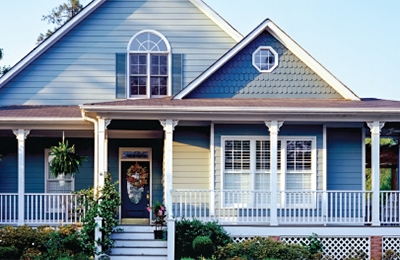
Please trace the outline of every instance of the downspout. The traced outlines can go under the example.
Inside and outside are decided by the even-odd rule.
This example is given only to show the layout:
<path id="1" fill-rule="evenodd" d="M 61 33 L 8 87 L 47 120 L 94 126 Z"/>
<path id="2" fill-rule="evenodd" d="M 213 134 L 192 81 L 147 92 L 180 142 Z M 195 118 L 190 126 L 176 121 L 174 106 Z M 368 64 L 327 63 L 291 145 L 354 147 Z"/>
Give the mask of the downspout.
<path id="1" fill-rule="evenodd" d="M 98 128 L 98 124 L 97 120 L 87 116 L 86 115 L 83 109 L 81 109 L 81 114 L 83 119 L 94 124 L 94 186 L 95 190 L 97 189 L 98 185 L 98 133 L 97 135 Z"/>

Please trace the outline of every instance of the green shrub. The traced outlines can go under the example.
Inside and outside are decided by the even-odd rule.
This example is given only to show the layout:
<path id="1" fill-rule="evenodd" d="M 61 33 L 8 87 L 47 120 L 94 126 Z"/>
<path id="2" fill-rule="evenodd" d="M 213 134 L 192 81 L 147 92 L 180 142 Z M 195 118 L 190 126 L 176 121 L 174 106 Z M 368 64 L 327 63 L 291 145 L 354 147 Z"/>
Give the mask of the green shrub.
<path id="1" fill-rule="evenodd" d="M 4 226 L 0 228 L 0 233 L 1 241 L 0 245 L 4 247 L 8 247 L 13 246 L 17 252 L 18 258 L 29 248 L 33 248 L 37 249 L 41 251 L 44 250 L 44 244 L 48 241 L 50 232 L 54 232 L 54 229 L 47 227 L 43 227 L 34 229 L 26 225 L 16 227 L 8 226 Z"/>
<path id="2" fill-rule="evenodd" d="M 316 233 L 312 233 L 312 235 L 307 238 L 307 242 L 301 242 L 301 246 L 302 245 L 307 248 L 307 249 L 314 259 L 320 259 L 322 258 L 323 246 L 322 242 L 321 242 Z"/>
<path id="3" fill-rule="evenodd" d="M 83 250 L 87 255 L 91 255 L 104 253 L 109 254 L 114 242 L 110 237 L 115 230 L 119 223 L 118 219 L 116 218 L 121 202 L 120 195 L 116 187 L 117 183 L 118 182 L 112 183 L 111 174 L 107 173 L 105 176 L 105 180 L 104 187 L 94 192 L 94 188 L 78 191 L 77 194 L 83 195 L 82 198 L 83 209 L 79 210 L 79 212 L 86 212 L 82 220 L 84 224 L 82 230 L 82 234 Z M 96 226 L 95 217 L 99 216 L 103 218 L 101 232 L 102 230 L 102 238 L 100 242 L 103 252 L 95 252 L 95 243 L 94 238 Z"/>
<path id="4" fill-rule="evenodd" d="M 0 246 L 0 259 L 17 259 L 19 258 L 19 254 L 18 249 L 13 246 L 5 246 L 7 247 Z"/>
<path id="5" fill-rule="evenodd" d="M 10 227 L 8 226 L 0 228 L 0 235 L 1 239 L 0 244 L 0 259 L 42 260 L 57 259 L 63 258 L 67 259 L 84 260 L 89 259 L 89 257 L 82 253 L 81 233 L 75 225 L 65 225 L 57 228 L 53 228 L 46 226 L 41 226 L 37 228 L 32 228 L 28 226 Z"/>
<path id="6" fill-rule="evenodd" d="M 208 222 L 204 223 L 199 220 L 191 220 L 183 219 L 176 222 L 175 239 L 175 255 L 178 260 L 184 257 L 188 257 L 197 258 L 199 255 L 193 249 L 193 242 L 196 237 L 201 236 L 205 236 L 211 239 L 213 245 L 215 250 L 219 246 L 223 246 L 233 241 L 232 240 L 225 230 L 216 222 Z"/>
<path id="7" fill-rule="evenodd" d="M 195 238 L 192 244 L 193 249 L 196 254 L 205 257 L 209 257 L 213 254 L 214 250 L 214 247 L 212 242 L 210 238 L 206 236 L 199 236 Z"/>
<path id="8" fill-rule="evenodd" d="M 392 250 L 386 250 L 384 254 L 383 255 L 382 260 L 399 260 L 400 258 L 400 253 L 396 252 Z"/>
<path id="9" fill-rule="evenodd" d="M 300 259 L 310 259 L 310 254 L 306 248 L 302 246 L 293 244 L 287 244 L 283 242 L 278 242 L 269 238 L 255 237 L 254 238 L 238 243 L 230 243 L 223 247 L 219 247 L 215 253 L 215 257 L 220 260 L 247 259 L 266 259 L 270 258 L 281 259 L 289 259 L 293 260 Z"/>

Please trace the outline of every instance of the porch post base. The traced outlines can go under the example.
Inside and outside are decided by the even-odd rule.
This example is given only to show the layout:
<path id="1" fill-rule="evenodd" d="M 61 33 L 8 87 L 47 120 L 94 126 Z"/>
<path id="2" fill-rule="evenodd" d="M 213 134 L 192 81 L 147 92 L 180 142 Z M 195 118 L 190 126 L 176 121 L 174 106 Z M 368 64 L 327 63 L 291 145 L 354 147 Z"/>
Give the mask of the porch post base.
<path id="1" fill-rule="evenodd" d="M 379 221 L 372 221 L 372 224 L 370 225 L 375 226 L 380 226 L 381 224 L 381 222 Z"/>
<path id="2" fill-rule="evenodd" d="M 168 260 L 174 260 L 175 258 L 175 254 L 174 256 L 175 251 L 175 247 L 174 249 L 175 243 L 175 220 L 171 218 L 170 217 L 167 221 L 167 229 L 168 233 L 167 242 L 167 250 Z"/>
<path id="3" fill-rule="evenodd" d="M 270 226 L 279 226 L 279 225 L 277 221 L 271 221 L 270 224 Z"/>

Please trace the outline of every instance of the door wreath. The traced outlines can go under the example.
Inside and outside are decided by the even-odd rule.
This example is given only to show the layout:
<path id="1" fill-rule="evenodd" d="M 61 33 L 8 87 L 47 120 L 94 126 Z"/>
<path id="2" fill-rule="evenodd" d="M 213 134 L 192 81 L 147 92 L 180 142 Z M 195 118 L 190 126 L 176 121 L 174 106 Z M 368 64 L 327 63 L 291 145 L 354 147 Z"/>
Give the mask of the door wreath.
<path id="1" fill-rule="evenodd" d="M 137 162 L 128 169 L 126 174 L 127 186 L 128 197 L 133 204 L 138 204 L 142 198 L 142 197 L 144 190 L 144 185 L 148 184 L 148 172 L 147 167 L 143 167 Z"/>

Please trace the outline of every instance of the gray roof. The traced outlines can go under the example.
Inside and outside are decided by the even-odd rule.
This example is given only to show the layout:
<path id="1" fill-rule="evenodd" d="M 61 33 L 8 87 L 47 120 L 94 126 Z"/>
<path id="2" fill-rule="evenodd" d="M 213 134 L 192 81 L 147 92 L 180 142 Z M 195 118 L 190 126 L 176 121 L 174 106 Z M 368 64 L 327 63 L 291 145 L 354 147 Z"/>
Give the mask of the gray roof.
<path id="1" fill-rule="evenodd" d="M 116 106 L 153 107 L 158 107 L 162 108 L 173 107 L 177 108 L 180 107 L 234 107 L 269 108 L 298 108 L 300 112 L 302 108 L 367 108 L 385 109 L 390 108 L 400 108 L 400 101 L 385 100 L 368 98 L 357 101 L 338 99 L 307 99 L 291 98 L 293 99 L 279 98 L 229 98 L 225 99 L 221 98 L 191 99 L 173 100 L 171 96 L 166 98 L 148 99 L 128 99 L 109 102 L 91 103 L 83 105 L 83 108 L 109 106 Z"/>
<path id="2" fill-rule="evenodd" d="M 0 107 L 0 118 L 42 118 L 40 119 L 49 118 L 69 118 L 80 119 L 82 118 L 79 106 L 45 106 L 41 105 L 36 106 L 32 105 L 22 105 L 20 106 L 10 106 Z"/>

